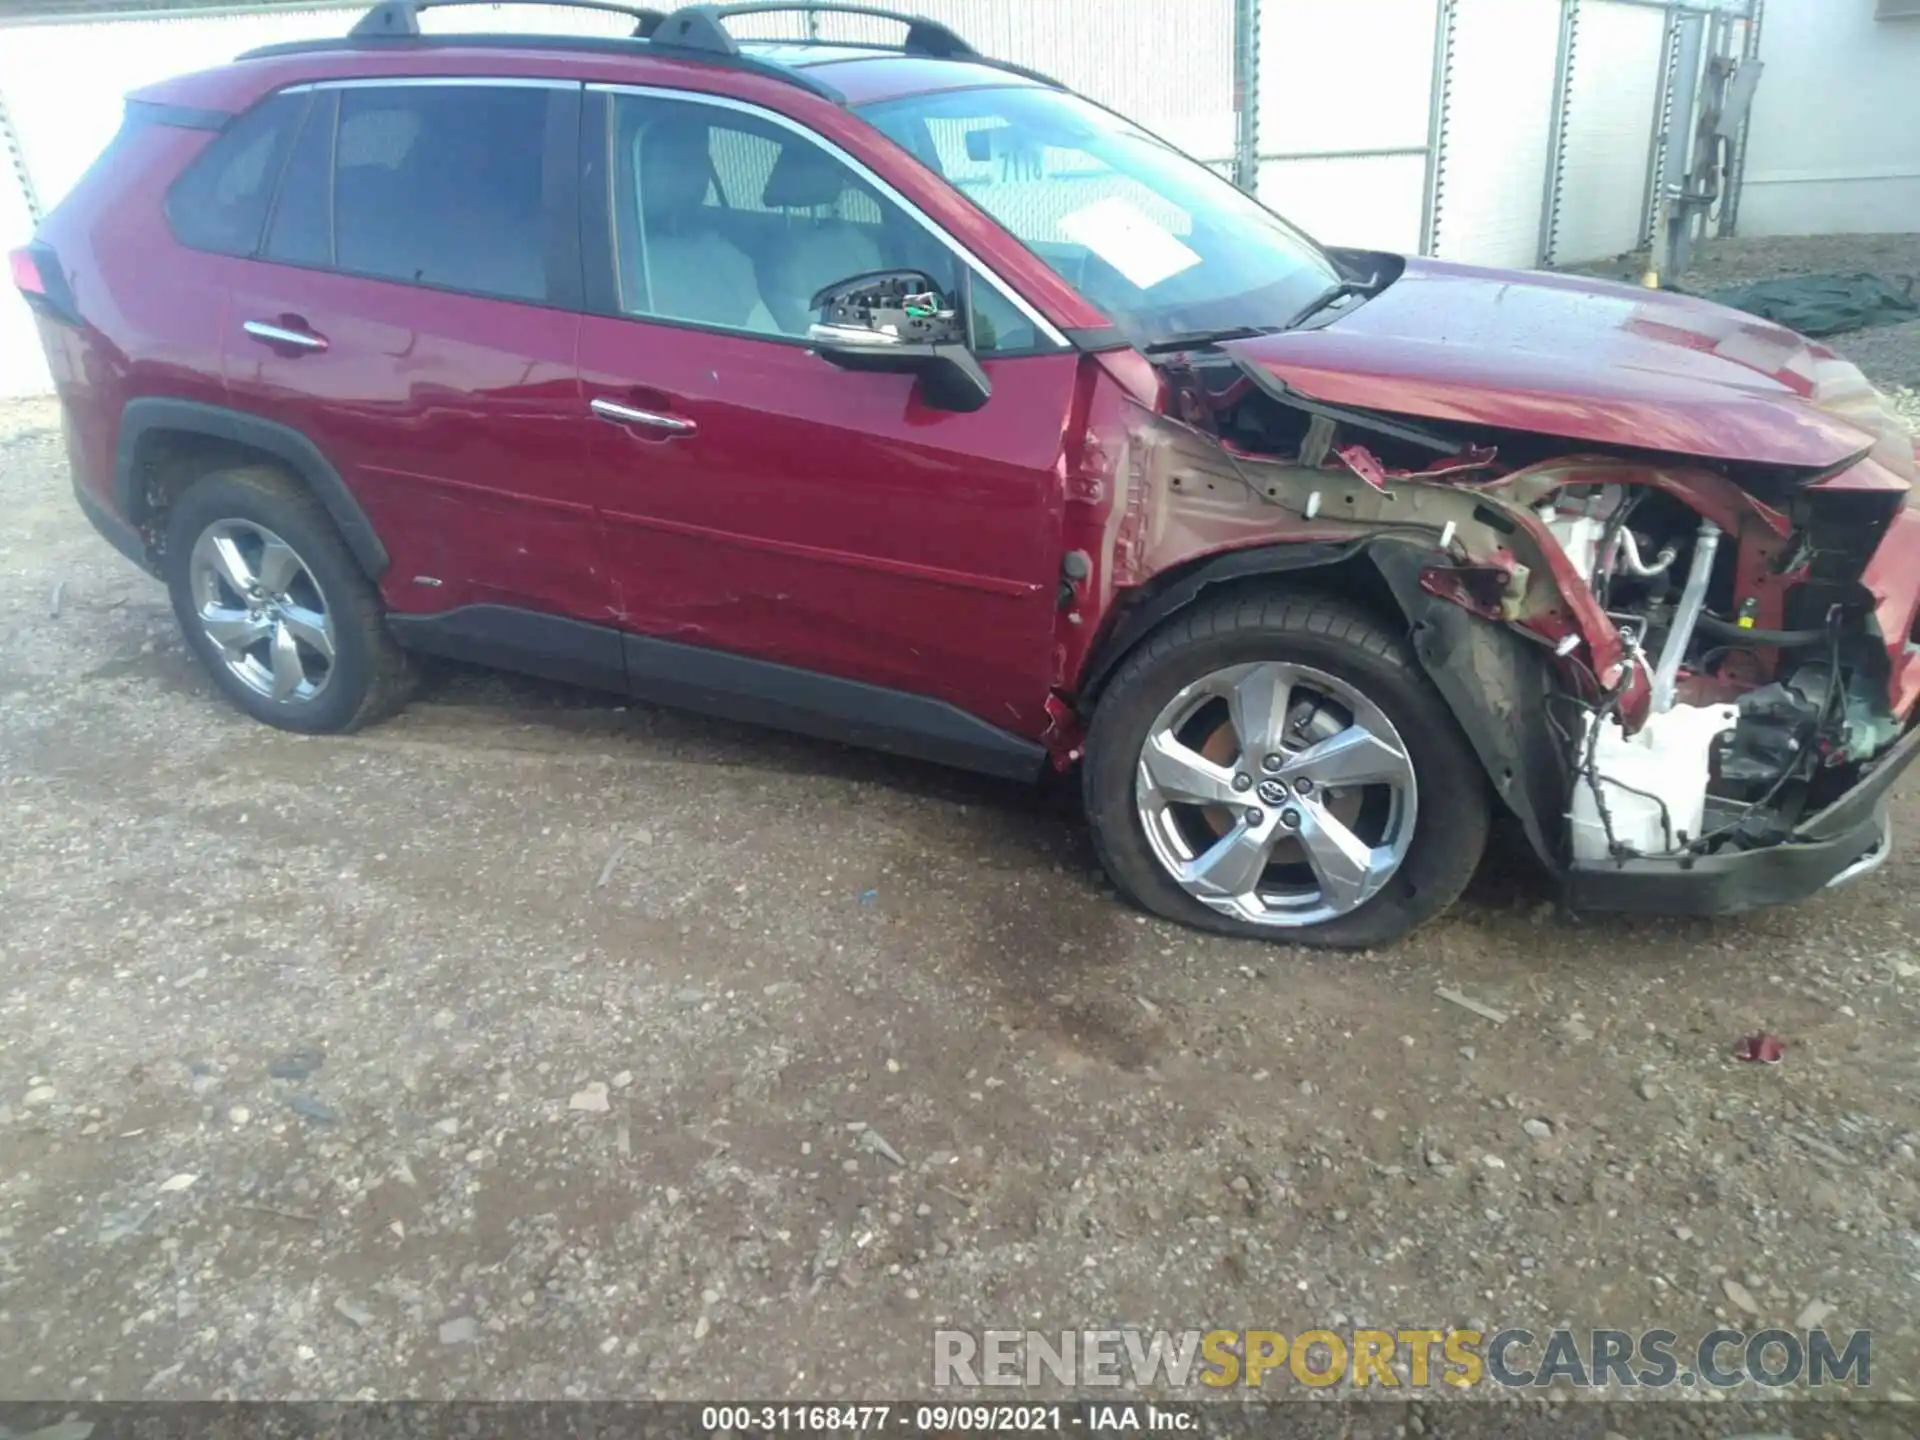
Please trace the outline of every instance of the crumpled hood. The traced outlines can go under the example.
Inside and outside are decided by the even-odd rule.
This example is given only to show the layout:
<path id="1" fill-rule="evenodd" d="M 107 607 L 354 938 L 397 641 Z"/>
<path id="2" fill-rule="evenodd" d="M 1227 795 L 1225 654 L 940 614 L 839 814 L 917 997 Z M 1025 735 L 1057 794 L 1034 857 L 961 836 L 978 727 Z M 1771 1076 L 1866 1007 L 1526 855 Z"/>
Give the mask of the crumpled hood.
<path id="1" fill-rule="evenodd" d="M 1826 470 L 1874 446 L 1878 459 L 1903 478 L 1914 478 L 1913 439 L 1856 368 L 1823 346 L 1761 319 L 1690 297 L 1581 277 L 1496 270 L 1410 258 L 1399 281 L 1325 327 L 1227 342 L 1221 347 L 1242 361 L 1257 364 L 1299 394 L 1334 404 L 1712 458 Z"/>

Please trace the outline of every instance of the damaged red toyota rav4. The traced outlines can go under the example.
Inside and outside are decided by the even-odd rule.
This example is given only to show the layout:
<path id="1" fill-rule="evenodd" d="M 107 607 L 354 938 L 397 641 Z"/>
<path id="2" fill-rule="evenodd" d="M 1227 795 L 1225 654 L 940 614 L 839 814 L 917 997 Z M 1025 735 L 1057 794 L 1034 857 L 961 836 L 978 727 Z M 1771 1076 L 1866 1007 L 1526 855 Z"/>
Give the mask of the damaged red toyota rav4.
<path id="1" fill-rule="evenodd" d="M 942 25 L 911 18 L 894 46 L 741 39 L 739 16 L 808 8 L 757 4 L 635 12 L 631 39 L 421 34 L 422 0 L 388 0 L 337 41 L 277 46 L 134 95 L 118 138 L 12 263 L 57 376 L 79 504 L 124 554 L 166 581 L 186 640 L 233 703 L 273 726 L 348 731 L 403 702 L 409 651 L 462 657 L 1014 777 L 1079 766 L 1097 851 L 1122 891 L 1158 914 L 1235 934 L 1348 947 L 1386 943 L 1448 907 L 1471 877 L 1495 806 L 1511 811 L 1575 909 L 1710 913 L 1807 896 L 1870 869 L 1888 853 L 1885 793 L 1915 754 L 1920 556 L 1913 439 L 1851 364 L 1783 329 L 1675 294 L 1320 246 L 1197 162 L 1041 76 L 982 57 Z"/>

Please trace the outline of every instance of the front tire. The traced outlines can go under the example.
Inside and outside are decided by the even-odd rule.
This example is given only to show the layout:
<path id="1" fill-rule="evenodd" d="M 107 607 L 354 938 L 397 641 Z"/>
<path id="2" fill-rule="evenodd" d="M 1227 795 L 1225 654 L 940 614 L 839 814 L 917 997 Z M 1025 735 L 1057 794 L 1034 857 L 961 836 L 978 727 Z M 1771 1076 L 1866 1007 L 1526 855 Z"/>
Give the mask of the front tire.
<path id="1" fill-rule="evenodd" d="M 1100 860 L 1123 893 L 1156 914 L 1224 933 L 1306 945 L 1354 948 L 1388 944 L 1449 907 L 1469 882 L 1484 849 L 1490 810 L 1481 768 L 1452 715 L 1403 644 L 1360 608 L 1330 598 L 1269 593 L 1239 596 L 1182 612 L 1153 634 L 1125 662 L 1094 711 L 1083 774 L 1086 808 Z"/>
<path id="2" fill-rule="evenodd" d="M 224 695 L 245 713 L 272 726 L 304 733 L 341 733 L 385 717 L 405 703 L 409 672 L 405 657 L 385 626 L 378 592 L 357 566 L 326 511 L 301 485 L 269 466 L 216 471 L 198 480 L 177 500 L 167 516 L 164 570 L 177 620 L 188 643 Z"/>

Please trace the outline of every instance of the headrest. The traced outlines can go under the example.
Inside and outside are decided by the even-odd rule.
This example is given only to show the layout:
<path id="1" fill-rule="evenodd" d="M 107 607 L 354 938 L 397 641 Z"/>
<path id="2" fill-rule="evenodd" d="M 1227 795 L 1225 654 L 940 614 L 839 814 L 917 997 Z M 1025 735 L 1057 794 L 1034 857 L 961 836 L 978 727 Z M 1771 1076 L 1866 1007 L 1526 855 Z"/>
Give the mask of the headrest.
<path id="1" fill-rule="evenodd" d="M 794 142 L 783 145 L 764 186 L 761 199 L 764 206 L 775 209 L 808 209 L 836 203 L 850 183 L 848 174 L 839 163 L 810 143 Z"/>

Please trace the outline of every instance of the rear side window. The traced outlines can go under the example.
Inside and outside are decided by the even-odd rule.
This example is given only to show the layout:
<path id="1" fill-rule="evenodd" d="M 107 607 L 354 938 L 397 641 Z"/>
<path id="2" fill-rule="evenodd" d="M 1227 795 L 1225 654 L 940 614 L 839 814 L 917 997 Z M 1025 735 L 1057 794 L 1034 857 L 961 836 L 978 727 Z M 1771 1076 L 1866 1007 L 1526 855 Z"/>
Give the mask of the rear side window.
<path id="1" fill-rule="evenodd" d="M 574 92 L 549 87 L 397 84 L 320 92 L 289 162 L 272 223 L 266 257 L 284 263 L 323 266 L 364 276 L 512 299 L 548 302 L 551 249 L 557 236 L 578 227 L 572 203 L 561 207 L 549 197 L 544 159 L 555 125 L 576 127 Z"/>
<path id="2" fill-rule="evenodd" d="M 257 251 L 280 171 L 310 97 L 304 93 L 273 96 L 235 120 L 206 147 L 169 191 L 164 211 L 176 238 L 188 247 L 247 257 Z"/>

